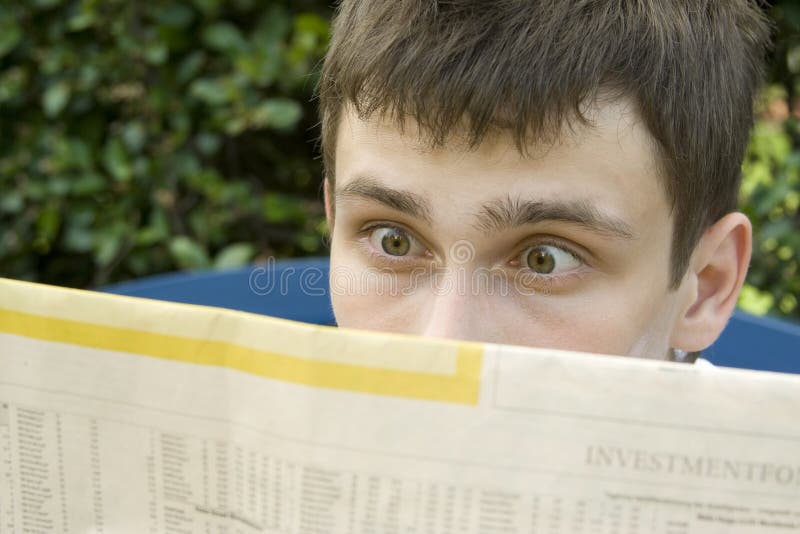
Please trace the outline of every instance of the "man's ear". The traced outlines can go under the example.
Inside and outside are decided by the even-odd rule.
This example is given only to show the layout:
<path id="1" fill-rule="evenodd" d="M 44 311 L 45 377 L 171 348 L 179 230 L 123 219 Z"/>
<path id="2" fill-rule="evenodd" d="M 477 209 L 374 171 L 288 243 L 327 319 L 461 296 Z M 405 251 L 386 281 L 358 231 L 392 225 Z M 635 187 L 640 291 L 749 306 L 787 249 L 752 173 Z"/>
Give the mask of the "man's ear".
<path id="1" fill-rule="evenodd" d="M 742 213 L 734 212 L 726 215 L 706 230 L 695 249 L 690 264 L 689 270 L 682 283 L 687 296 L 683 300 L 681 314 L 678 318 L 670 340 L 671 347 L 689 352 L 701 351 L 711 345 L 722 332 L 736 305 L 740 290 L 744 282 L 750 260 L 752 247 L 752 227 L 748 218 Z"/>
<path id="2" fill-rule="evenodd" d="M 334 212 L 332 204 L 333 200 L 332 197 L 331 186 L 327 176 L 325 176 L 324 181 L 323 189 L 325 213 L 330 235 L 333 233 L 334 215 L 333 217 Z"/>

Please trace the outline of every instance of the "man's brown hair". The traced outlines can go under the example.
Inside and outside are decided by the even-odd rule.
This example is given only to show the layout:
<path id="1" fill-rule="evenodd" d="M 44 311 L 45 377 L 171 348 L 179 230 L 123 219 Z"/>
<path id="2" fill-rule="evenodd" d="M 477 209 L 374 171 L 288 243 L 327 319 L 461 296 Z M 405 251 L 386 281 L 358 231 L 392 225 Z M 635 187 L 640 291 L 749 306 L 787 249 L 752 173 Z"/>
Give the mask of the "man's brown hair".
<path id="1" fill-rule="evenodd" d="M 753 100 L 758 87 L 769 32 L 765 17 L 753 0 L 345 0 L 340 3 L 319 86 L 323 158 L 328 178 L 333 181 L 337 129 L 345 106 L 351 106 L 362 119 L 377 113 L 395 120 L 401 128 L 406 118 L 414 118 L 433 147 L 442 145 L 453 133 L 465 134 L 473 148 L 494 131 L 509 132 L 522 153 L 533 143 L 552 143 L 569 125 L 592 123 L 583 110 L 602 94 L 628 98 L 656 141 L 656 153 L 675 224 L 672 247 L 671 286 L 677 287 L 686 270 L 694 245 L 707 227 L 736 208 L 742 161 L 753 119 Z"/>

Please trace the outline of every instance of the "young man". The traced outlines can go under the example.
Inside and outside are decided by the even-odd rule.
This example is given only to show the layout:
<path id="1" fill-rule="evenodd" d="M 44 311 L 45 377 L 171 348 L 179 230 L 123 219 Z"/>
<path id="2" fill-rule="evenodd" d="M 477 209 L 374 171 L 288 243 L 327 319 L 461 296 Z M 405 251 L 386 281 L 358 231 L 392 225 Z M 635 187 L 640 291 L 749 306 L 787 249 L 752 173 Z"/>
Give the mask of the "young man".
<path id="1" fill-rule="evenodd" d="M 320 84 L 326 210 L 331 230 L 331 289 L 338 325 L 441 337 L 663 359 L 704 350 L 719 336 L 734 308 L 751 255 L 751 225 L 736 209 L 741 163 L 746 146 L 768 30 L 757 4 L 746 0 L 594 0 L 515 0 L 488 2 L 473 0 L 344 0 L 340 5 Z"/>

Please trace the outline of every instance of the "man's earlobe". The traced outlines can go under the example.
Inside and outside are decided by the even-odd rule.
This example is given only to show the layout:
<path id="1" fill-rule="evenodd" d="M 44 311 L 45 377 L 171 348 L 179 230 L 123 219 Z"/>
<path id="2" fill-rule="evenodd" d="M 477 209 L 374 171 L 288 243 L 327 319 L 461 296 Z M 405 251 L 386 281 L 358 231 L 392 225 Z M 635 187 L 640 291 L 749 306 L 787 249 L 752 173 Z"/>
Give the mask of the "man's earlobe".
<path id="1" fill-rule="evenodd" d="M 672 347 L 690 352 L 703 350 L 712 344 L 722 332 L 737 303 L 739 292 L 744 282 L 751 256 L 752 242 L 752 225 L 744 214 L 736 212 L 726 215 L 707 229 L 696 246 L 684 284 L 688 295 L 685 299 L 670 341 Z"/>

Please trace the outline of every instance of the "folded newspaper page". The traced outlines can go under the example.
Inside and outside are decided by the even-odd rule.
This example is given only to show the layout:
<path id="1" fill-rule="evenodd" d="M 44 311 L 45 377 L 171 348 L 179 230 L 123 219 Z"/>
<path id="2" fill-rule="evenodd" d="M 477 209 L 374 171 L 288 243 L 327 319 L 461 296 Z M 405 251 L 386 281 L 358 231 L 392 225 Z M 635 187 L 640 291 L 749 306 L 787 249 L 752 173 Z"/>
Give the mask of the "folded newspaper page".
<path id="1" fill-rule="evenodd" d="M 800 376 L 697 367 L 691 365 L 340 330 L 219 309 L 175 304 L 0 280 L 0 533 L 415 533 L 492 533 L 719 534 L 800 532 Z"/>

